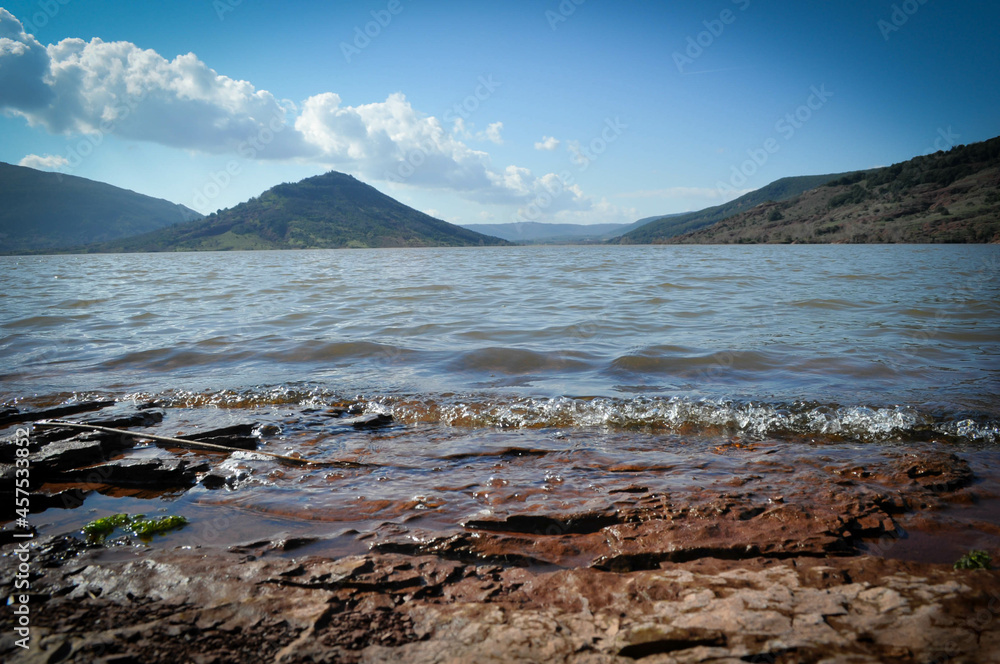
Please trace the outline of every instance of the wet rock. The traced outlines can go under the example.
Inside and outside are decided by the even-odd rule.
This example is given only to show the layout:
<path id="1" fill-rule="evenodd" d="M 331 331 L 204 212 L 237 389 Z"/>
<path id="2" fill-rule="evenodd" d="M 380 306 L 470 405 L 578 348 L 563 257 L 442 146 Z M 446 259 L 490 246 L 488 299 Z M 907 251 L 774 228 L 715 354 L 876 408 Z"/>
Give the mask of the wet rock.
<path id="1" fill-rule="evenodd" d="M 61 568 L 66 562 L 74 559 L 83 553 L 96 548 L 100 548 L 99 544 L 89 543 L 82 539 L 73 535 L 60 535 L 43 538 L 34 545 L 33 558 L 37 565 L 43 568 Z"/>
<path id="2" fill-rule="evenodd" d="M 453 535 L 427 538 L 400 537 L 372 544 L 372 550 L 387 554 L 396 553 L 415 556 L 436 555 L 443 559 L 468 563 L 477 563 L 490 562 L 518 566 L 545 566 L 548 561 L 523 553 L 533 548 L 535 541 L 531 539 L 461 533 Z"/>
<path id="3" fill-rule="evenodd" d="M 271 552 L 288 552 L 296 550 L 318 541 L 318 538 L 312 537 L 292 537 L 288 536 L 275 539 L 271 539 L 230 546 L 227 550 L 235 553 L 250 554 L 256 557 Z"/>
<path id="4" fill-rule="evenodd" d="M 96 463 L 104 459 L 104 450 L 100 441 L 93 439 L 75 439 L 52 442 L 44 446 L 32 458 L 33 467 L 43 476 L 52 477 L 58 472 Z"/>
<path id="5" fill-rule="evenodd" d="M 192 463 L 183 459 L 121 459 L 91 466 L 86 468 L 71 470 L 65 473 L 66 478 L 76 481 L 98 484 L 107 484 L 123 487 L 156 488 L 165 488 L 191 486 L 195 484 L 198 474 L 209 471 L 209 464 L 205 462 Z"/>
<path id="6" fill-rule="evenodd" d="M 100 400 L 87 401 L 38 410 L 9 412 L 5 415 L 0 416 L 0 426 L 50 419 L 62 418 L 71 415 L 107 408 L 115 405 L 116 401 Z"/>
<path id="7" fill-rule="evenodd" d="M 392 415 L 383 413 L 370 413 L 348 418 L 338 419 L 335 424 L 339 427 L 352 427 L 356 429 L 376 428 L 390 424 L 394 421 Z"/>
<path id="8" fill-rule="evenodd" d="M 256 450 L 260 441 L 255 432 L 258 424 L 254 423 L 234 425 L 191 434 L 174 436 L 181 439 L 246 450 Z M 170 447 L 169 443 L 160 443 L 160 445 Z"/>
<path id="9" fill-rule="evenodd" d="M 969 486 L 973 481 L 975 476 L 967 462 L 954 454 L 938 454 L 922 457 L 918 460 L 906 460 L 901 465 L 900 474 L 923 487 L 935 492 L 952 491 Z"/>
<path id="10" fill-rule="evenodd" d="M 88 436 L 105 440 L 109 446 L 114 446 L 117 440 L 117 447 L 126 447 L 134 445 L 134 436 L 123 434 L 118 434 L 92 431 L 81 434 L 81 429 L 75 427 L 57 426 L 34 427 L 31 438 L 33 445 L 44 444 L 81 436 Z M 88 418 L 78 422 L 82 424 L 120 429 L 149 426 L 159 423 L 164 417 L 162 412 L 156 411 L 148 411 L 110 418 Z"/>
<path id="11" fill-rule="evenodd" d="M 90 491 L 77 488 L 73 488 L 52 493 L 45 491 L 31 491 L 28 496 L 29 513 L 36 514 L 52 508 L 65 509 L 75 509 L 81 506 Z M 8 494 L 0 489 L 0 519 L 12 519 L 17 515 L 13 489 L 14 485 L 11 479 L 11 490 Z"/>
<path id="12" fill-rule="evenodd" d="M 25 447 L 25 445 L 18 445 L 16 436 L 8 436 L 0 440 L 0 463 L 4 463 L 11 464 L 15 463 L 17 456 L 17 451 L 19 447 Z M 41 448 L 42 443 L 32 436 L 28 441 L 27 448 L 30 454 L 34 454 Z"/>
<path id="13" fill-rule="evenodd" d="M 517 514 L 501 519 L 475 519 L 466 521 L 464 525 L 467 529 L 542 535 L 553 535 L 593 533 L 620 522 L 617 512 L 612 511 L 601 513 L 587 513 L 563 516 L 553 515 Z"/>
<path id="14" fill-rule="evenodd" d="M 250 473 L 244 470 L 236 469 L 230 469 L 216 468 L 202 476 L 201 481 L 202 485 L 211 490 L 221 489 L 226 487 L 233 488 L 250 478 Z"/>
<path id="15" fill-rule="evenodd" d="M 648 488 L 644 486 L 632 485 L 626 487 L 613 489 L 609 491 L 609 494 L 626 493 L 635 493 L 640 494 L 648 492 Z"/>

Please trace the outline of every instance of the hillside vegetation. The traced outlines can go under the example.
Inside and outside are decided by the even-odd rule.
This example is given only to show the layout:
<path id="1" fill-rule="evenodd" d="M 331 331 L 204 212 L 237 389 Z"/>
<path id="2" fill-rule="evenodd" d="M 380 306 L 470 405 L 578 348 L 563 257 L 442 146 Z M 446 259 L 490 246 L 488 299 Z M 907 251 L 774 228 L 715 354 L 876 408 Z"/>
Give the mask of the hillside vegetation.
<path id="1" fill-rule="evenodd" d="M 700 229 L 747 210 L 767 201 L 783 201 L 838 178 L 855 174 L 836 174 L 782 178 L 762 188 L 746 194 L 725 204 L 704 209 L 699 211 L 659 218 L 622 235 L 616 241 L 622 244 L 649 244 L 665 242 L 670 238 Z"/>
<path id="2" fill-rule="evenodd" d="M 97 242 L 104 242 L 148 232 L 179 223 L 202 218 L 200 214 L 181 205 L 76 176 L 47 172 L 0 162 L 0 253 L 42 252 L 63 250 L 75 246 Z"/>
<path id="3" fill-rule="evenodd" d="M 917 158 L 884 168 L 850 174 L 787 200 L 766 202 L 703 229 L 662 241 L 674 243 L 981 243 L 1000 241 L 1000 137 L 991 140 Z"/>
<path id="4" fill-rule="evenodd" d="M 349 248 L 500 245 L 507 241 L 474 232 L 432 217 L 407 206 L 346 174 L 331 171 L 293 184 L 281 184 L 244 203 L 211 215 L 202 220 L 93 248 L 98 251 L 164 251 Z"/>

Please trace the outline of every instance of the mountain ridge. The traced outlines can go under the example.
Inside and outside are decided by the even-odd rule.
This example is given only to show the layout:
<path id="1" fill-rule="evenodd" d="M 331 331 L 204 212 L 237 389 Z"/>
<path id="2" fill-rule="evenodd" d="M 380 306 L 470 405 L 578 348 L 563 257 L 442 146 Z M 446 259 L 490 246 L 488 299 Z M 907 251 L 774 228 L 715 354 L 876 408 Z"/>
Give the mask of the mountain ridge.
<path id="1" fill-rule="evenodd" d="M 507 241 L 477 233 L 435 218 L 411 208 L 347 174 L 331 171 L 294 183 L 282 183 L 245 202 L 210 215 L 204 219 L 89 248 L 88 251 L 115 252 L 165 251 L 217 251 L 232 250 L 460 246 L 505 245 Z"/>
<path id="2" fill-rule="evenodd" d="M 71 175 L 51 172 L 0 162 L 0 254 L 33 253 L 65 250 L 88 243 L 109 241 L 156 230 L 172 225 L 202 218 L 201 214 L 182 205 L 97 181 Z"/>
<path id="3" fill-rule="evenodd" d="M 767 201 L 709 226 L 661 240 L 667 243 L 1000 243 L 1000 137 L 979 143 L 955 146 L 949 150 L 921 156 L 883 168 L 855 172 L 783 201 Z"/>
<path id="4" fill-rule="evenodd" d="M 685 234 L 711 225 L 740 212 L 751 209 L 764 202 L 771 200 L 781 201 L 795 196 L 825 183 L 858 172 L 851 172 L 821 175 L 785 177 L 723 204 L 684 214 L 660 217 L 611 241 L 622 244 L 653 244 L 663 242 L 668 238 Z"/>

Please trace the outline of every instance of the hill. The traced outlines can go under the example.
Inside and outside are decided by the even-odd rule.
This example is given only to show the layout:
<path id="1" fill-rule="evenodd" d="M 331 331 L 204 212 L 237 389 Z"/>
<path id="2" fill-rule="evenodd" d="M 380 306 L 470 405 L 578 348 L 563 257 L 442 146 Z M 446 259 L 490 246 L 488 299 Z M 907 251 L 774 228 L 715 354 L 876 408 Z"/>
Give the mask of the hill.
<path id="1" fill-rule="evenodd" d="M 831 181 L 851 174 L 839 173 L 837 174 L 791 177 L 780 179 L 760 189 L 756 190 L 722 205 L 710 207 L 699 211 L 659 218 L 624 234 L 615 241 L 624 244 L 653 244 L 666 242 L 670 238 L 700 229 L 747 210 L 767 201 L 783 201 Z"/>
<path id="2" fill-rule="evenodd" d="M 1000 137 L 982 143 L 958 146 L 948 151 L 920 157 L 888 167 L 845 176 L 781 202 L 769 201 L 701 230 L 664 240 L 671 243 L 967 243 L 1000 242 Z"/>
<path id="3" fill-rule="evenodd" d="M 184 206 L 106 184 L 75 176 L 41 171 L 0 162 L 0 253 L 11 253 L 56 251 L 88 243 L 108 241 L 148 232 L 179 223 L 202 218 L 200 214 Z"/>
<path id="4" fill-rule="evenodd" d="M 281 184 L 246 202 L 196 221 L 87 249 L 94 251 L 175 251 L 281 249 L 503 245 L 506 241 L 462 228 L 432 217 L 407 206 L 348 175 L 333 171 L 292 184 Z"/>

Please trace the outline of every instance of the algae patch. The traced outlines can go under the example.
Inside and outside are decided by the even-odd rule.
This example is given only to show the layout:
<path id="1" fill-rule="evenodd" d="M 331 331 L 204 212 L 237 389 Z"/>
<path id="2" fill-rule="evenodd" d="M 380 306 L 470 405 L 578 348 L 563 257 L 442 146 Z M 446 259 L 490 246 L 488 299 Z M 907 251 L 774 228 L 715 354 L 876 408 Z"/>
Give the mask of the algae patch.
<path id="1" fill-rule="evenodd" d="M 97 519 L 83 526 L 82 531 L 87 537 L 88 541 L 99 543 L 103 543 L 107 537 L 119 529 L 137 537 L 144 542 L 150 542 L 154 535 L 163 533 L 180 528 L 187 524 L 188 520 L 182 516 L 165 516 L 146 519 L 144 514 L 131 515 L 121 513 Z"/>
<path id="2" fill-rule="evenodd" d="M 959 559 L 954 565 L 954 569 L 958 570 L 965 569 L 990 569 L 992 560 L 988 552 L 981 550 L 971 550 L 968 554 Z"/>

